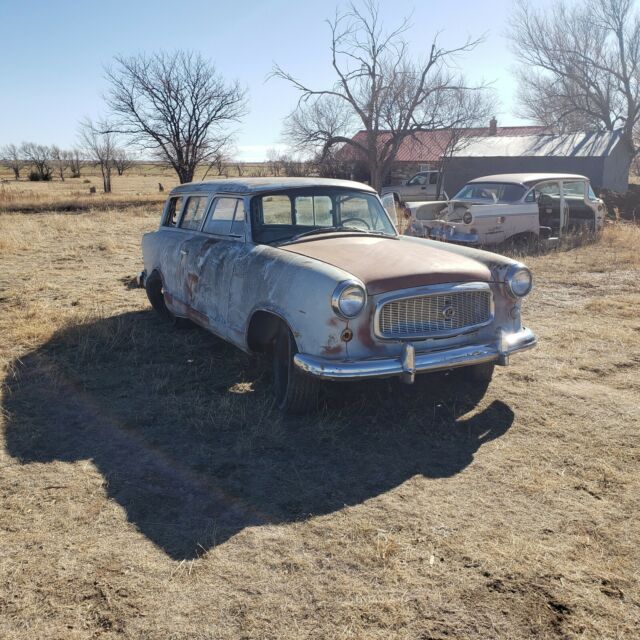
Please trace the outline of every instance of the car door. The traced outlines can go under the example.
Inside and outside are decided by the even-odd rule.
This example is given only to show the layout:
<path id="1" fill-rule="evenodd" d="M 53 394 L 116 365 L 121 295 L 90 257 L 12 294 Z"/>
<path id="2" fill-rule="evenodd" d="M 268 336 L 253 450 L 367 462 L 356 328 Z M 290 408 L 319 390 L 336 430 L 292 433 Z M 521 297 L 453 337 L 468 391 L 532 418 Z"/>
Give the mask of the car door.
<path id="1" fill-rule="evenodd" d="M 210 198 L 207 194 L 187 195 L 181 218 L 178 224 L 181 240 L 179 245 L 175 271 L 176 283 L 175 291 L 172 292 L 177 301 L 182 307 L 182 314 L 188 315 L 192 305 L 192 290 L 194 281 L 190 263 L 191 258 L 198 253 L 199 247 L 202 242 L 200 231 L 208 206 Z"/>
<path id="2" fill-rule="evenodd" d="M 235 264 L 246 251 L 245 244 L 244 209 L 242 198 L 230 196 L 217 196 L 212 202 L 198 238 L 192 242 L 188 250 L 187 271 L 187 278 L 189 289 L 191 315 L 198 323 L 208 327 L 222 337 L 228 337 L 228 316 L 229 294 Z"/>
<path id="3" fill-rule="evenodd" d="M 428 181 L 428 175 L 426 172 L 422 172 L 415 175 L 407 181 L 406 185 L 400 190 L 401 199 L 406 200 L 417 200 L 426 199 L 426 193 Z"/>
<path id="4" fill-rule="evenodd" d="M 164 290 L 168 298 L 169 305 L 173 307 L 172 303 L 175 297 L 180 301 L 181 295 L 181 283 L 180 274 L 181 256 L 180 249 L 186 238 L 185 234 L 179 228 L 185 201 L 185 196 L 171 196 L 166 203 L 161 225 L 157 233 L 146 235 L 144 239 L 145 247 L 145 254 L 150 255 L 150 264 L 145 266 L 150 270 L 158 268 L 162 276 Z"/>
<path id="5" fill-rule="evenodd" d="M 552 237 L 558 237 L 561 233 L 563 219 L 561 189 L 560 182 L 556 180 L 541 183 L 536 185 L 536 191 L 538 195 L 538 203 L 540 226 L 546 227 L 550 227 Z"/>
<path id="6" fill-rule="evenodd" d="M 439 174 L 435 171 L 429 173 L 427 183 L 422 190 L 424 193 L 424 200 L 434 200 L 437 195 L 437 190 Z"/>

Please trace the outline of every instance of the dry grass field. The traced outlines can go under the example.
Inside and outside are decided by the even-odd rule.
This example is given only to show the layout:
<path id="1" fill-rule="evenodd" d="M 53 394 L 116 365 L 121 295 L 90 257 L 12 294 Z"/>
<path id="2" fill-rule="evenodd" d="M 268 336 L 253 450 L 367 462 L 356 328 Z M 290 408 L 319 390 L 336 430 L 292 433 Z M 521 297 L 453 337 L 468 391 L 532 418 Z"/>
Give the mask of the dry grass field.
<path id="1" fill-rule="evenodd" d="M 0 213 L 0 363 L 2 379 L 0 445 L 0 638 L 25 640 L 63 638 L 199 639 L 336 638 L 486 639 L 491 638 L 636 638 L 640 636 L 640 315 L 640 228 L 608 227 L 599 242 L 526 259 L 536 275 L 536 289 L 525 304 L 525 320 L 539 335 L 540 346 L 498 370 L 486 396 L 480 401 L 445 375 L 408 390 L 393 382 L 328 387 L 325 408 L 312 418 L 283 418 L 270 407 L 266 367 L 198 329 L 172 329 L 151 311 L 143 291 L 132 287 L 132 277 L 140 269 L 140 235 L 156 226 L 160 205 L 152 200 L 157 176 L 128 176 L 127 194 L 150 200 L 127 208 L 103 206 L 83 212 Z M 19 185 L 10 188 L 37 189 L 42 202 L 54 202 L 56 185 Z"/>

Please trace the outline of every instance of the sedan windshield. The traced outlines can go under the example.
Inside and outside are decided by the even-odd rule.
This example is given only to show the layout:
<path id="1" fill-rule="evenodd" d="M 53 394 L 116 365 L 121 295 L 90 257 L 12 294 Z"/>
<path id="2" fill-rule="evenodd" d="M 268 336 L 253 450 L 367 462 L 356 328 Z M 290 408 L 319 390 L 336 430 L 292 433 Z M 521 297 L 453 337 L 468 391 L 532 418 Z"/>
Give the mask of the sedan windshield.
<path id="1" fill-rule="evenodd" d="M 452 200 L 468 200 L 481 203 L 511 203 L 520 201 L 524 195 L 526 190 L 524 186 L 515 184 L 495 183 L 486 183 L 474 182 L 464 186 Z"/>
<path id="2" fill-rule="evenodd" d="M 346 232 L 380 234 L 395 236 L 396 232 L 379 200 L 375 194 L 338 188 L 323 188 L 319 187 L 281 191 L 256 197 L 252 201 L 252 224 L 254 241 L 262 243 L 270 243 L 292 241 L 304 237 L 310 238 L 337 232 Z"/>

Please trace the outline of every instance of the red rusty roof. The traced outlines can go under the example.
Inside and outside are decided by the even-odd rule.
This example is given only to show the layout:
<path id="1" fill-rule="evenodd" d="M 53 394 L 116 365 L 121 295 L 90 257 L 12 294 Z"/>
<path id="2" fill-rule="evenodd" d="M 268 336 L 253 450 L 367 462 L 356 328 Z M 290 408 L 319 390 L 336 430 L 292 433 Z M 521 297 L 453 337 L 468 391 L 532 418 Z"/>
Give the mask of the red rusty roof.
<path id="1" fill-rule="evenodd" d="M 423 163 L 438 162 L 446 148 L 452 134 L 450 129 L 442 129 L 432 131 L 418 132 L 412 137 L 405 138 L 401 144 L 396 157 L 396 161 L 403 162 L 419 162 Z M 548 132 L 547 128 L 540 126 L 516 126 L 512 127 L 497 127 L 495 136 L 516 136 L 542 134 Z M 357 148 L 347 144 L 338 153 L 343 160 L 355 160 L 359 154 Z M 465 136 L 489 136 L 491 130 L 487 127 L 465 129 Z M 353 137 L 354 141 L 365 144 L 366 131 L 360 131 Z M 379 133 L 380 144 L 390 137 L 388 132 Z"/>

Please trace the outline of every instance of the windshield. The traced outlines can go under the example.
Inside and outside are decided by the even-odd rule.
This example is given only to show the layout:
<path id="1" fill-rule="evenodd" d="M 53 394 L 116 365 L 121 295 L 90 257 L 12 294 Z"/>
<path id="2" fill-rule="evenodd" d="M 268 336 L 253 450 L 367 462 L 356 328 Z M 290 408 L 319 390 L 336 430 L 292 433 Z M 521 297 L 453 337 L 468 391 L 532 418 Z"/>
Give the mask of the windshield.
<path id="1" fill-rule="evenodd" d="M 513 203 L 521 200 L 526 190 L 524 186 L 515 184 L 495 183 L 482 183 L 474 182 L 464 186 L 452 200 L 471 200 L 479 202 L 494 203 Z"/>
<path id="2" fill-rule="evenodd" d="M 290 240 L 307 233 L 311 238 L 316 230 L 320 233 L 345 230 L 360 233 L 371 233 L 395 236 L 396 232 L 376 194 L 337 188 L 325 188 L 320 187 L 281 191 L 252 198 L 252 224 L 254 241 L 262 243 L 270 243 Z"/>

